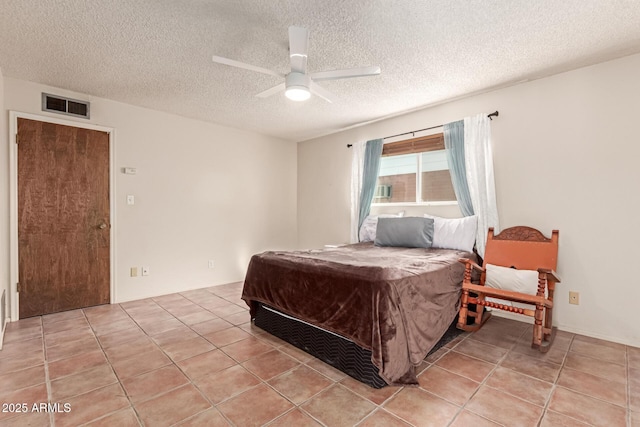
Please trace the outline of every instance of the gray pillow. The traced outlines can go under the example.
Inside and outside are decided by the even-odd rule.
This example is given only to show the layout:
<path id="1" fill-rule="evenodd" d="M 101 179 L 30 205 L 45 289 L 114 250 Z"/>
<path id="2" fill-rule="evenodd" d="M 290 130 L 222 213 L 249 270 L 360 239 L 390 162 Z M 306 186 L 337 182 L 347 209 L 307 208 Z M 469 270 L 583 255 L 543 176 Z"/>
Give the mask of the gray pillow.
<path id="1" fill-rule="evenodd" d="M 433 242 L 434 220 L 430 218 L 412 217 L 405 217 L 403 218 L 379 218 L 377 226 L 375 242 L 375 246 L 409 247 L 412 248 L 430 248 Z"/>

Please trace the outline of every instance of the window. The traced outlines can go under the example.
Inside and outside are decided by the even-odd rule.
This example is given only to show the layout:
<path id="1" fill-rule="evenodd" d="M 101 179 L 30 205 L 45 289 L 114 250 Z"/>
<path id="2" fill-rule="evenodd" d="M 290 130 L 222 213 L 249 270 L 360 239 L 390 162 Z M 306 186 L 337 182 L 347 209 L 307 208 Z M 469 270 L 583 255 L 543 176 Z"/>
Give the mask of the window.
<path id="1" fill-rule="evenodd" d="M 383 149 L 377 186 L 373 201 L 374 204 L 397 203 L 406 204 L 410 203 L 457 202 L 451 180 L 445 151 L 443 133 L 385 144 Z"/>

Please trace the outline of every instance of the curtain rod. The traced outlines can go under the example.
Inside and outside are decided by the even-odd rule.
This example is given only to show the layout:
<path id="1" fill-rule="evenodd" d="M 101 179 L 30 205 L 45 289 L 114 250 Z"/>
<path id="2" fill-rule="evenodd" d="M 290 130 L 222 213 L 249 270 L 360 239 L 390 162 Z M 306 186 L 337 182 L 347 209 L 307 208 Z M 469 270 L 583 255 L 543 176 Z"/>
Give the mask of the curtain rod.
<path id="1" fill-rule="evenodd" d="M 401 136 L 412 134 L 415 137 L 415 133 L 434 129 L 445 126 L 443 125 L 436 125 L 438 126 L 434 126 L 418 130 L 403 133 L 395 135 L 385 137 L 382 139 L 388 139 L 396 137 Z M 498 117 L 500 113 L 496 110 L 495 112 L 491 113 L 486 116 L 491 120 L 493 120 L 493 117 Z M 351 148 L 353 144 L 347 144 L 347 148 Z"/>

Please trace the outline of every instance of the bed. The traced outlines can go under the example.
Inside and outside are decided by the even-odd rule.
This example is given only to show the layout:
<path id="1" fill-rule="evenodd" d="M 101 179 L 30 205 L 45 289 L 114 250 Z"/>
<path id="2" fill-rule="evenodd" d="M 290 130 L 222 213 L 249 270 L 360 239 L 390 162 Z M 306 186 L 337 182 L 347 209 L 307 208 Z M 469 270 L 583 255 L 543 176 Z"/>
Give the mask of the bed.
<path id="1" fill-rule="evenodd" d="M 305 350 L 361 381 L 373 386 L 417 384 L 415 369 L 438 342 L 455 320 L 458 311 L 464 265 L 458 262 L 458 258 L 474 258 L 474 254 L 464 250 L 391 247 L 378 247 L 371 241 L 321 250 L 278 252 L 272 251 L 254 255 L 250 262 L 244 284 L 242 298 L 247 302 L 256 325 Z"/>

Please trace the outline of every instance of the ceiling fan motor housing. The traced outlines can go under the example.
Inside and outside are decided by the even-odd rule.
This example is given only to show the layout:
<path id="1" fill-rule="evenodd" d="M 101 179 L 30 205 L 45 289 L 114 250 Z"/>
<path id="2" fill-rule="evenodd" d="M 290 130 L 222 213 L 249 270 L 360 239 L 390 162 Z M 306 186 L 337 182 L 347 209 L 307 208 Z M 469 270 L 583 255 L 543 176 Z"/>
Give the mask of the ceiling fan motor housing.
<path id="1" fill-rule="evenodd" d="M 311 79 L 307 74 L 305 74 L 298 72 L 291 72 L 286 75 L 285 82 L 286 88 L 288 89 L 296 87 L 304 88 L 309 91 Z"/>

